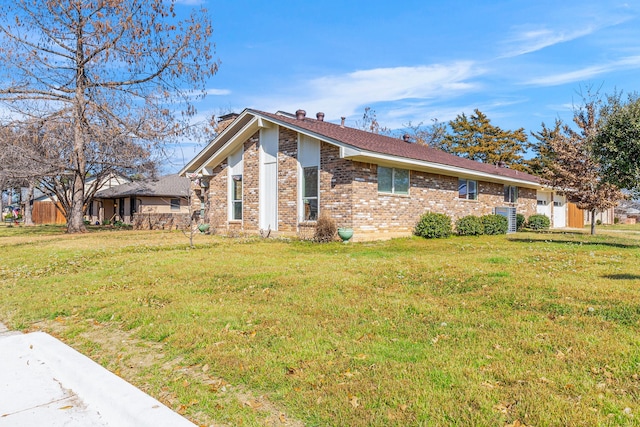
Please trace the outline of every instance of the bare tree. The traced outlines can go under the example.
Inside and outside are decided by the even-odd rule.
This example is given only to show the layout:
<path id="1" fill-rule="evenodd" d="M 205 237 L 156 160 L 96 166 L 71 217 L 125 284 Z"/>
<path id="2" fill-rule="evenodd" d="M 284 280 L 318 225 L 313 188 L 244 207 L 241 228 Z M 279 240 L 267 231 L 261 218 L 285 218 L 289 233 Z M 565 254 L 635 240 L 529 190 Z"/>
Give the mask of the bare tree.
<path id="1" fill-rule="evenodd" d="M 422 121 L 415 125 L 411 121 L 405 125 L 408 134 L 416 143 L 440 149 L 444 149 L 444 140 L 447 133 L 447 124 L 440 122 L 436 119 L 432 119 L 432 124 L 427 126 Z"/>
<path id="2" fill-rule="evenodd" d="M 55 163 L 58 171 L 43 178 L 44 186 L 59 197 L 67 218 L 69 232 L 85 231 L 83 219 L 86 203 L 91 197 L 85 193 L 86 179 L 93 173 L 111 168 L 136 169 L 145 163 L 143 159 L 164 141 L 182 130 L 182 126 L 195 111 L 192 105 L 193 97 L 204 96 L 206 81 L 217 71 L 218 63 L 213 57 L 214 46 L 210 39 L 212 32 L 209 17 L 204 9 L 197 10 L 183 20 L 177 20 L 174 0 L 16 0 L 3 5 L 0 11 L 0 59 L 5 73 L 0 84 L 0 99 L 12 112 L 12 118 L 38 127 L 38 143 L 30 152 L 44 154 L 47 164 Z M 182 114 L 174 112 L 177 104 L 184 107 Z"/>
<path id="3" fill-rule="evenodd" d="M 369 132 L 376 134 L 388 135 L 391 134 L 391 130 L 387 127 L 381 126 L 377 119 L 377 115 L 375 110 L 370 107 L 365 107 L 362 120 L 356 121 L 356 128 Z"/>

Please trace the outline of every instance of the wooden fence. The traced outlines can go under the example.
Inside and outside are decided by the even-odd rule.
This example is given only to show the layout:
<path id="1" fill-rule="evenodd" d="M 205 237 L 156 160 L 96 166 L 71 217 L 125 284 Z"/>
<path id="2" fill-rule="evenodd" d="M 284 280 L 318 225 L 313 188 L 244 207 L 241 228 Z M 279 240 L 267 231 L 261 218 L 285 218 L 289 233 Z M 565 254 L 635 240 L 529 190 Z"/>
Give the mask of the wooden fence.
<path id="1" fill-rule="evenodd" d="M 32 215 L 32 219 L 35 224 L 65 224 L 66 220 L 63 214 L 55 206 L 54 202 L 44 201 L 37 201 L 33 203 Z"/>

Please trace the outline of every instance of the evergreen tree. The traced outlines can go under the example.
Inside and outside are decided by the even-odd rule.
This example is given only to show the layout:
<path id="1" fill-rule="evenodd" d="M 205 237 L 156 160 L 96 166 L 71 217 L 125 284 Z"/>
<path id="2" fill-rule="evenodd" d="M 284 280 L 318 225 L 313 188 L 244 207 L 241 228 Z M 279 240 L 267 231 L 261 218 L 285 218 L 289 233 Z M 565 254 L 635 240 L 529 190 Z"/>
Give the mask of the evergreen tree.
<path id="1" fill-rule="evenodd" d="M 450 153 L 473 160 L 491 164 L 497 164 L 520 170 L 528 170 L 523 161 L 524 146 L 527 142 L 527 137 L 523 128 L 512 131 L 507 131 L 491 124 L 487 116 L 476 108 L 474 114 L 468 117 L 463 113 L 449 123 L 452 132 L 444 138 L 443 148 Z"/>
<path id="2" fill-rule="evenodd" d="M 535 157 L 525 161 L 531 172 L 532 173 L 539 176 L 543 176 L 548 169 L 550 165 L 554 160 L 554 155 L 551 142 L 562 130 L 562 121 L 557 119 L 553 128 L 547 128 L 544 122 L 541 124 L 542 128 L 540 132 L 531 132 L 531 135 L 538 141 L 529 144 L 529 148 L 535 153 Z"/>

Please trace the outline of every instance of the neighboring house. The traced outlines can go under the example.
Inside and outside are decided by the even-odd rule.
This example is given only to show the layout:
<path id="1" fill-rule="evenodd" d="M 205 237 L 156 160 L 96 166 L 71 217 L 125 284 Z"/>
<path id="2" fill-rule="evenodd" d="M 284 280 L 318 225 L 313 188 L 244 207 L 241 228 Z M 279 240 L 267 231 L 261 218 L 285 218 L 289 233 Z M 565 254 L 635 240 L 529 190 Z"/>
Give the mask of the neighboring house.
<path id="1" fill-rule="evenodd" d="M 510 227 L 515 228 L 515 213 L 521 213 L 528 217 L 537 211 L 537 192 L 545 190 L 538 177 L 511 169 L 464 159 L 433 148 L 408 142 L 408 138 L 399 139 L 358 130 L 324 121 L 322 112 L 311 120 L 301 109 L 294 115 L 283 113 L 273 114 L 246 108 L 241 114 L 232 117 L 232 122 L 180 171 L 181 175 L 199 176 L 206 209 L 205 218 L 214 230 L 241 230 L 249 232 L 268 230 L 280 233 L 309 235 L 320 215 L 327 214 L 340 226 L 354 229 L 354 239 L 370 239 L 409 235 L 422 214 L 428 211 L 446 213 L 454 221 L 464 216 L 500 213 L 510 218 Z"/>
<path id="2" fill-rule="evenodd" d="M 640 221 L 640 200 L 624 200 L 620 201 L 616 209 L 616 216 L 621 223 L 634 224 Z"/>
<path id="3" fill-rule="evenodd" d="M 45 193 L 38 188 L 34 188 L 34 193 L 32 207 L 32 219 L 35 224 L 66 224 L 66 219 L 61 210 L 56 207 L 57 197 Z M 106 189 L 129 182 L 131 181 L 127 177 L 117 174 L 111 173 L 107 178 L 99 182 L 95 177 L 89 177 L 85 182 L 85 194 L 95 191 Z M 96 206 L 96 202 L 91 202 L 87 208 L 87 213 L 84 218 L 92 217 L 92 211 Z M 22 188 L 22 194 L 23 206 L 26 199 L 26 188 Z"/>
<path id="4" fill-rule="evenodd" d="M 102 224 L 106 221 L 111 223 L 118 221 L 128 224 L 132 224 L 135 228 L 146 229 L 170 229 L 184 226 L 189 220 L 189 213 L 190 179 L 173 174 L 154 179 L 135 181 L 130 182 L 97 192 L 94 198 L 95 205 L 88 220 L 92 223 Z"/>

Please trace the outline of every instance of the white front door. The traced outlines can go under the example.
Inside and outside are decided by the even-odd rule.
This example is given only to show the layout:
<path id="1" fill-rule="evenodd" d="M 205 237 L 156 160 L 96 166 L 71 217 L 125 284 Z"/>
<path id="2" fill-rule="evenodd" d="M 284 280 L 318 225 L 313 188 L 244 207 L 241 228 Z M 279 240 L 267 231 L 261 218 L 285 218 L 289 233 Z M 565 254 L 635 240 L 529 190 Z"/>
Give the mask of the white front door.
<path id="1" fill-rule="evenodd" d="M 566 198 L 562 195 L 554 194 L 553 199 L 553 221 L 552 225 L 556 228 L 561 228 L 566 227 Z"/>

